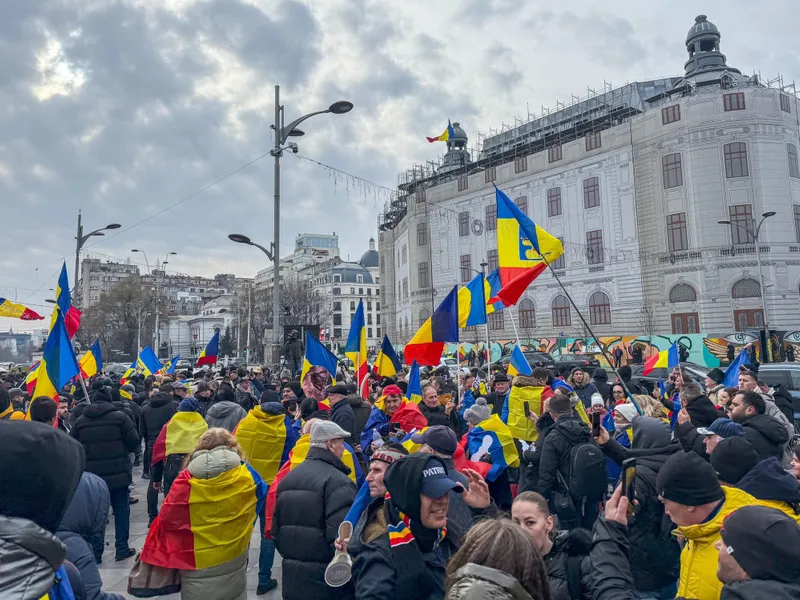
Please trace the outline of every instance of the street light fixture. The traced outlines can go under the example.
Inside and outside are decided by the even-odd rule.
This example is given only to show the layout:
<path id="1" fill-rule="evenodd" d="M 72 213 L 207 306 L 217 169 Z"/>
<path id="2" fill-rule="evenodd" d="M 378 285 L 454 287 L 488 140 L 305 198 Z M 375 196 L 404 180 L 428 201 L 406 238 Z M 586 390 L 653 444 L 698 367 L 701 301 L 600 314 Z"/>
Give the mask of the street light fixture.
<path id="1" fill-rule="evenodd" d="M 769 356 L 769 322 L 765 291 L 765 283 L 762 271 L 762 265 L 760 257 L 760 247 L 759 238 L 761 229 L 766 219 L 776 215 L 777 213 L 773 211 L 763 212 L 759 222 L 754 232 L 747 227 L 738 223 L 727 220 L 720 220 L 717 224 L 736 226 L 748 233 L 755 243 L 757 263 L 759 274 L 759 281 L 763 315 L 764 327 L 766 331 L 767 352 L 765 356 Z"/>
<path id="2" fill-rule="evenodd" d="M 289 149 L 296 154 L 298 150 L 297 144 L 291 143 L 284 147 L 287 140 L 290 136 L 297 137 L 305 134 L 297 128 L 300 123 L 313 116 L 327 113 L 339 115 L 349 112 L 353 109 L 353 103 L 345 100 L 334 102 L 327 109 L 306 114 L 293 121 L 288 125 L 284 126 L 284 108 L 280 102 L 280 87 L 275 85 L 275 122 L 271 127 L 275 130 L 274 147 L 269 153 L 274 157 L 274 240 L 271 245 L 271 252 L 260 246 L 251 242 L 244 236 L 228 237 L 234 241 L 240 243 L 248 243 L 260 248 L 274 264 L 273 305 L 273 360 L 277 365 L 280 355 L 280 333 L 279 329 L 280 303 L 279 273 L 280 249 L 280 162 L 284 150 Z"/>
<path id="3" fill-rule="evenodd" d="M 150 274 L 150 271 L 149 262 L 145 251 L 138 249 L 132 249 L 131 252 L 134 253 L 142 253 L 144 256 L 145 262 L 148 270 L 148 274 Z"/>
<path id="4" fill-rule="evenodd" d="M 86 234 L 83 233 L 82 218 L 80 209 L 79 211 L 78 216 L 78 221 L 76 239 L 76 251 L 74 275 L 73 288 L 77 290 L 80 264 L 80 253 L 83 246 L 88 239 L 92 237 L 97 237 L 106 235 L 103 232 L 107 230 L 113 230 L 121 228 L 121 225 L 117 223 L 111 223 L 102 228 L 97 229 Z"/>
<path id="5" fill-rule="evenodd" d="M 274 244 L 269 244 L 273 248 L 273 252 L 272 252 L 261 245 L 252 241 L 249 237 L 242 234 L 229 234 L 228 237 L 231 241 L 238 243 L 254 246 L 264 252 L 270 261 L 273 261 Z"/>

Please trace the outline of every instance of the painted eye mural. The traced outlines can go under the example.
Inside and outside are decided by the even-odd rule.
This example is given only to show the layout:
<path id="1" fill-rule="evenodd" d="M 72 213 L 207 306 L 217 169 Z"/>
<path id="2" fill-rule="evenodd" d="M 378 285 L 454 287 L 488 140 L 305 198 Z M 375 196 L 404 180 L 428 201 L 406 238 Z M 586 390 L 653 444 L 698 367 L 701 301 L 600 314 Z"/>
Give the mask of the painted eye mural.
<path id="1" fill-rule="evenodd" d="M 794 344 L 796 343 L 800 343 L 800 331 L 794 330 L 784 333 L 783 339 L 785 342 L 789 342 Z"/>
<path id="2" fill-rule="evenodd" d="M 736 332 L 738 333 L 730 334 L 722 339 L 727 342 L 731 343 L 735 345 L 744 345 L 749 343 L 758 342 L 758 337 L 752 334 L 740 332 Z"/>

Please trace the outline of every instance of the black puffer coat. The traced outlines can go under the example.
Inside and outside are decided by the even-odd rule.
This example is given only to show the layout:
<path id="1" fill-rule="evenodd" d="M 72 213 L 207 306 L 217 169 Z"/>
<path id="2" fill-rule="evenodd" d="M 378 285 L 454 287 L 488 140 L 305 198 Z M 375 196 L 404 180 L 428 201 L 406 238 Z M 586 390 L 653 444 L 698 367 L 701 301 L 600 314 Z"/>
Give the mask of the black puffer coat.
<path id="1" fill-rule="evenodd" d="M 100 389 L 94 396 L 93 403 L 83 411 L 83 415 L 78 418 L 70 434 L 74 438 L 83 445 L 86 456 L 86 470 L 100 476 L 111 490 L 129 486 L 132 481 L 132 466 L 129 456 L 135 449 L 139 443 L 140 438 L 131 420 L 112 404 L 110 394 L 104 389 Z"/>
<path id="2" fill-rule="evenodd" d="M 460 430 L 461 428 L 457 412 L 454 408 L 449 415 L 446 414 L 444 406 L 438 404 L 432 408 L 428 407 L 424 402 L 420 402 L 419 405 L 420 412 L 426 417 L 429 426 L 447 426 L 455 432 L 458 438 L 461 434 Z"/>
<path id="3" fill-rule="evenodd" d="M 170 420 L 177 410 L 177 405 L 172 395 L 162 392 L 157 392 L 143 404 L 141 411 L 140 428 L 141 437 L 145 439 L 147 447 L 151 449 L 155 443 L 164 425 Z"/>
<path id="4" fill-rule="evenodd" d="M 771 457 L 782 458 L 784 446 L 789 441 L 789 435 L 783 424 L 776 419 L 766 414 L 757 414 L 740 422 L 744 430 L 744 436 L 755 448 L 761 461 Z"/>
<path id="5" fill-rule="evenodd" d="M 355 419 L 353 411 L 346 399 L 342 399 L 330 408 L 330 420 L 352 435 L 346 441 L 352 445 L 354 441 L 358 445 L 360 437 L 353 437 L 355 426 Z"/>
<path id="6" fill-rule="evenodd" d="M 580 600 L 591 600 L 592 593 L 591 561 L 589 555 L 592 545 L 591 533 L 584 529 L 574 529 L 569 531 L 558 532 L 551 550 L 544 558 L 550 586 L 550 592 L 552 600 L 575 600 L 570 595 L 570 576 L 575 577 L 574 584 L 578 584 L 580 589 Z"/>
<path id="7" fill-rule="evenodd" d="M 288 473 L 279 485 L 272 526 L 272 534 L 276 547 L 283 558 L 283 600 L 337 600 L 352 597 L 353 591 L 352 583 L 338 589 L 327 586 L 324 580 L 325 569 L 334 556 L 333 543 L 338 534 L 338 529 L 355 498 L 356 488 L 348 476 L 349 468 L 338 458 L 326 449 L 312 447 L 309 451 L 306 460 Z"/>
<path id="8" fill-rule="evenodd" d="M 352 437 L 356 445 L 360 443 L 361 435 L 368 420 L 371 412 L 371 407 L 362 399 L 356 394 L 350 394 L 346 400 L 352 409 L 354 416 L 354 430 L 351 431 Z"/>

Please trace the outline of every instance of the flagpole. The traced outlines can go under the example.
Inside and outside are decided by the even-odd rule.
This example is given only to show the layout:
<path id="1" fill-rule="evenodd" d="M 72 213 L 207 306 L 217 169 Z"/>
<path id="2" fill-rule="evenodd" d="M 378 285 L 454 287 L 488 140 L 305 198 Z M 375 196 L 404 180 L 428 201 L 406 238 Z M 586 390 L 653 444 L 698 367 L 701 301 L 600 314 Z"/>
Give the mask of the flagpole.
<path id="1" fill-rule="evenodd" d="M 78 377 L 82 388 L 84 393 L 84 397 L 86 398 L 87 402 L 91 403 L 86 385 L 81 373 L 78 373 Z"/>
<path id="2" fill-rule="evenodd" d="M 513 311 L 510 306 L 508 312 L 511 319 L 513 329 L 514 329 L 516 341 L 517 345 L 519 345 L 519 336 L 516 325 L 513 315 Z"/>
<path id="3" fill-rule="evenodd" d="M 486 324 L 485 322 L 486 338 L 487 346 L 486 350 L 487 358 L 487 370 L 486 368 L 487 376 L 487 380 L 491 375 L 491 350 L 489 329 L 488 322 L 488 318 Z"/>

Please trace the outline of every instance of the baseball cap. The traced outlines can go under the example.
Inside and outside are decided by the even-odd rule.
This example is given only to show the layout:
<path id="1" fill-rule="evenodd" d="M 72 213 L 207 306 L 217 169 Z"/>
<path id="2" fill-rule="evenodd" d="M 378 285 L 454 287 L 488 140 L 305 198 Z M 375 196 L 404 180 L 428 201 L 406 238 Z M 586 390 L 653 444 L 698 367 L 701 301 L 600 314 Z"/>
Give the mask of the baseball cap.
<path id="1" fill-rule="evenodd" d="M 451 490 L 461 494 L 464 490 L 463 486 L 448 477 L 446 469 L 443 462 L 438 457 L 432 457 L 425 465 L 423 472 L 423 477 L 420 490 L 422 494 L 434 498 L 440 498 L 447 494 Z"/>
<path id="2" fill-rule="evenodd" d="M 457 449 L 458 441 L 455 433 L 449 427 L 439 425 L 430 427 L 419 433 L 413 434 L 411 437 L 412 442 L 418 444 L 426 444 L 435 451 L 447 455 L 454 455 Z"/>
<path id="3" fill-rule="evenodd" d="M 703 427 L 697 428 L 697 432 L 702 435 L 710 435 L 714 434 L 724 438 L 728 438 L 736 436 L 744 436 L 744 431 L 742 425 L 727 418 L 718 418 L 707 427 Z"/>

